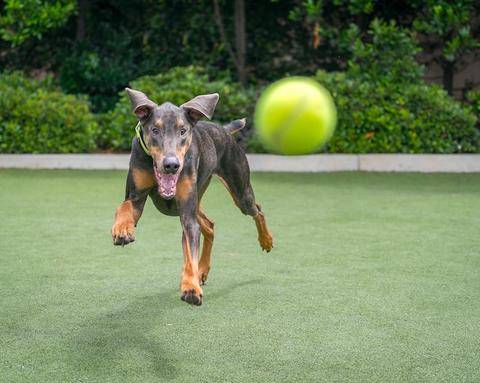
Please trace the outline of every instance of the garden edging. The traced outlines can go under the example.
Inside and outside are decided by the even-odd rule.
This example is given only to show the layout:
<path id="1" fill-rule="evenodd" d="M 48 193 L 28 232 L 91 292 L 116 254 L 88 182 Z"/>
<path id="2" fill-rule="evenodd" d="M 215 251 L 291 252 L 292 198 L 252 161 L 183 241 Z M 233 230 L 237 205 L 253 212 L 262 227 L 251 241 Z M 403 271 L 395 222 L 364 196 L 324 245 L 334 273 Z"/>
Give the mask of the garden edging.
<path id="1" fill-rule="evenodd" d="M 480 172 L 480 154 L 388 154 L 318 154 L 302 156 L 283 156 L 268 154 L 247 154 L 252 171 L 265 172 L 325 172 L 348 171 L 399 172 L 452 172 L 457 173 Z M 0 154 L 0 168 L 35 169 L 82 169 L 87 170 L 128 169 L 129 154 Z"/>

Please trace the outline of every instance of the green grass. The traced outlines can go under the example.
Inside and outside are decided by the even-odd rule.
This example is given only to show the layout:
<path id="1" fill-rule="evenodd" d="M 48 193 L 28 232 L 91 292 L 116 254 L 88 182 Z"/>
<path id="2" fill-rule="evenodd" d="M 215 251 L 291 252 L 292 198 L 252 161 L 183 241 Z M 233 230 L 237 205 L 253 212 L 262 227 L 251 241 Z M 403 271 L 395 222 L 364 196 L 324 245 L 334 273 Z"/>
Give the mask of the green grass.
<path id="1" fill-rule="evenodd" d="M 179 219 L 159 215 L 149 201 L 137 229 L 137 242 L 125 248 L 113 247 L 109 234 L 115 207 L 123 199 L 124 172 L 40 171 L 0 171 L 0 382 L 306 382 L 333 381 L 404 382 L 478 382 L 480 378 L 480 175 L 446 175 L 342 173 L 332 174 L 254 174 L 253 185 L 276 241 L 274 250 L 268 255 L 259 250 L 254 222 L 237 211 L 223 187 L 215 180 L 205 198 L 205 211 L 216 223 L 213 265 L 206 288 L 204 305 L 196 309 L 180 301 L 178 286 L 182 261 Z"/>

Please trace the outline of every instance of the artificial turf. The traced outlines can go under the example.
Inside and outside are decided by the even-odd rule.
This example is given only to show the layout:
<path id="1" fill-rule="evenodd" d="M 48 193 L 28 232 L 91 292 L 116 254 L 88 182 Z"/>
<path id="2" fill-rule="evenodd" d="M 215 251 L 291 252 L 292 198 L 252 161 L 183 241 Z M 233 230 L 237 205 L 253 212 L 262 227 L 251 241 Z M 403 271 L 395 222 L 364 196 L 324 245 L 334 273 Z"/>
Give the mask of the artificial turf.
<path id="1" fill-rule="evenodd" d="M 216 223 L 212 270 L 204 290 L 204 305 L 194 308 L 181 301 L 178 289 L 182 260 L 179 219 L 162 216 L 148 203 L 137 229 L 136 243 L 124 248 L 112 246 L 109 233 L 115 207 L 123 198 L 125 171 L 16 171 L 0 171 L 0 382 L 304 382 L 337 381 L 400 382 L 407 381 L 440 382 L 480 381 L 480 175 L 339 173 L 333 174 L 253 174 L 253 183 L 257 198 L 262 205 L 275 238 L 275 249 L 269 254 L 262 253 L 257 242 L 254 221 L 240 213 L 218 181 L 213 182 L 204 200 L 205 210 Z"/>

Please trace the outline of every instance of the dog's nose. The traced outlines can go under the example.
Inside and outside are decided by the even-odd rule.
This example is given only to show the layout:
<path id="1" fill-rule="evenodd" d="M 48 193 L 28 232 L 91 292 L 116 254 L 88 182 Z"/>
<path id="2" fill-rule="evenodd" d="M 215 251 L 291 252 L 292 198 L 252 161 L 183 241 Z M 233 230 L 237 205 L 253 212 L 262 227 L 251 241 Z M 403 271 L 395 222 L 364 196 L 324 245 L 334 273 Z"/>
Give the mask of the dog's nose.
<path id="1" fill-rule="evenodd" d="M 166 173 L 173 174 L 175 174 L 178 170 L 180 166 L 179 160 L 174 156 L 169 156 L 164 159 L 163 164 L 164 169 Z"/>

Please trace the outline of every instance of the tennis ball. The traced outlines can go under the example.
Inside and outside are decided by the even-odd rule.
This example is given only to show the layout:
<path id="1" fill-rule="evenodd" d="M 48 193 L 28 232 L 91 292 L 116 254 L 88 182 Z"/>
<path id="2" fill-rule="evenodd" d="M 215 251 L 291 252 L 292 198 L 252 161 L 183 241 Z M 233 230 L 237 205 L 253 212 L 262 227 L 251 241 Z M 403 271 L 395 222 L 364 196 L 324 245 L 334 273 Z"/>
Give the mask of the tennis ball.
<path id="1" fill-rule="evenodd" d="M 301 77 L 290 77 L 278 81 L 270 85 L 262 94 L 257 103 L 254 120 L 256 129 L 262 142 L 267 149 L 284 154 L 308 154 L 314 152 L 326 143 L 332 137 L 337 121 L 337 115 L 335 105 L 329 92 L 322 86 L 312 79 Z"/>

